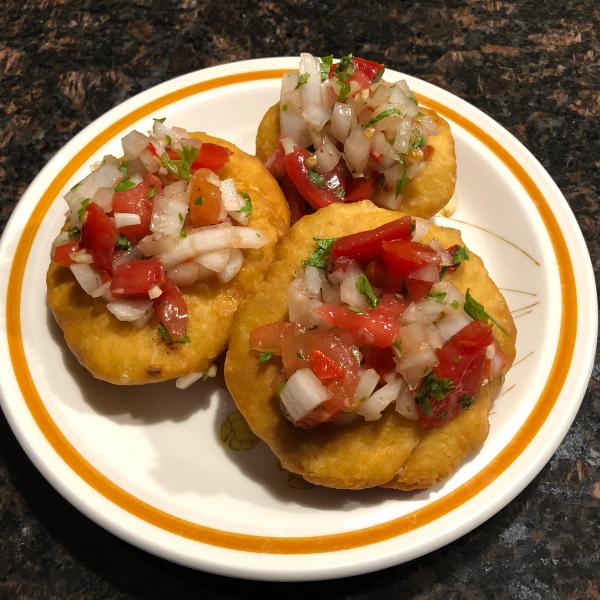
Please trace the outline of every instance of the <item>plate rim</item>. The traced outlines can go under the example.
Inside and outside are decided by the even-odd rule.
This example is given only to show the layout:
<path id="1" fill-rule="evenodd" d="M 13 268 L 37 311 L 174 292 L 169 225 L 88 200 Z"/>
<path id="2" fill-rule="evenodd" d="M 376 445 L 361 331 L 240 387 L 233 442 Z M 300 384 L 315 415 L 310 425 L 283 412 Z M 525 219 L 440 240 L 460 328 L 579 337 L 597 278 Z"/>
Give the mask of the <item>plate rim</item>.
<path id="1" fill-rule="evenodd" d="M 231 71 L 236 73 L 241 72 L 246 72 L 253 75 L 257 75 L 261 69 L 252 69 L 253 66 L 269 66 L 273 67 L 277 64 L 281 64 L 283 68 L 290 68 L 289 64 L 283 64 L 292 60 L 297 61 L 297 57 L 281 57 L 273 59 L 257 59 L 249 61 L 241 61 L 200 70 L 170 80 L 153 87 L 129 99 L 113 108 L 102 115 L 87 126 L 58 151 L 56 155 L 52 158 L 30 185 L 17 205 L 6 226 L 5 233 L 2 237 L 1 245 L 6 245 L 6 240 L 10 237 L 6 232 L 11 232 L 17 219 L 17 213 L 24 212 L 17 210 L 21 207 L 24 211 L 24 205 L 23 200 L 38 183 L 42 178 L 53 172 L 53 164 L 57 158 L 64 154 L 69 155 L 70 149 L 77 146 L 80 140 L 85 140 L 99 123 L 110 118 L 111 114 L 129 104 L 134 105 L 138 103 L 141 98 L 151 98 L 162 88 L 177 88 L 178 84 L 193 77 L 199 77 L 201 81 L 210 80 L 210 75 L 214 73 Z M 524 151 L 530 156 L 526 157 L 535 164 L 541 172 L 536 174 L 535 179 L 541 177 L 546 179 L 545 183 L 550 184 L 553 194 L 553 203 L 548 203 L 548 207 L 555 218 L 554 210 L 556 207 L 554 201 L 557 200 L 564 205 L 560 207 L 567 212 L 567 218 L 570 214 L 572 221 L 571 225 L 575 224 L 575 231 L 569 233 L 577 238 L 578 246 L 577 250 L 582 251 L 581 244 L 585 250 L 582 255 L 588 257 L 588 264 L 583 265 L 587 273 L 582 275 L 585 282 L 589 284 L 589 274 L 592 273 L 592 282 L 593 280 L 593 271 L 591 271 L 591 265 L 583 237 L 577 225 L 573 214 L 564 198 L 548 174 L 528 150 L 505 129 L 491 118 L 472 105 L 446 91 L 436 87 L 429 83 L 418 80 L 419 82 L 436 89 L 444 95 L 449 95 L 455 103 L 458 101 L 458 107 L 462 104 L 466 105 L 471 111 L 474 110 L 482 114 L 478 115 L 501 129 L 503 135 L 508 134 L 518 146 L 520 151 Z M 11 418 L 15 416 L 10 410 L 9 402 L 4 396 L 4 391 L 2 388 L 1 395 L 2 405 L 12 428 L 20 442 L 36 466 L 49 481 L 57 488 L 62 486 L 58 486 L 48 477 L 47 468 L 42 459 L 35 451 L 34 447 L 32 446 L 24 435 L 24 431 L 21 430 L 17 421 Z M 580 398 L 578 402 L 573 402 L 572 418 L 566 420 L 563 428 L 565 432 L 554 437 L 559 438 L 556 444 L 554 439 L 546 444 L 546 452 L 540 453 L 544 455 L 549 452 L 552 453 L 557 448 L 564 435 L 570 426 L 580 404 L 586 389 L 589 377 L 589 373 L 585 378 L 580 375 L 577 379 L 581 389 L 581 394 L 578 393 L 574 395 Z M 489 512 L 488 516 L 483 516 L 479 522 L 469 524 L 468 528 L 457 532 L 455 536 L 445 541 L 442 545 L 463 534 L 472 529 L 498 511 L 517 495 L 521 490 L 541 469 L 547 461 L 546 457 L 538 468 L 530 476 L 523 478 L 525 480 L 522 486 L 514 492 L 514 494 L 499 505 L 491 506 L 484 513 Z M 57 490 L 80 510 L 98 522 L 98 514 L 90 515 L 87 510 L 83 510 L 79 502 L 75 502 L 59 489 Z M 364 570 L 371 570 L 384 567 L 395 563 L 392 556 L 392 561 L 386 564 L 381 563 L 381 558 L 379 563 Z M 222 568 L 215 568 L 214 572 L 233 574 L 237 574 Z M 397 72 L 391 71 L 396 75 L 414 80 L 416 79 Z M 281 577 L 282 573 L 277 572 L 274 579 L 287 579 L 287 577 Z M 208 570 L 212 570 L 206 565 L 188 565 L 198 567 Z M 152 550 L 140 543 L 132 542 L 139 546 L 154 553 Z M 589 368 L 590 373 L 593 365 L 593 353 L 592 351 Z M 562 386 L 566 383 L 566 377 L 572 371 L 568 368 Z M 580 308 L 579 293 L 576 300 L 576 305 L 578 309 Z M 523 450 L 527 447 L 539 432 L 538 430 Z M 111 530 L 113 529 L 102 523 L 100 524 L 107 529 Z M 575 331 L 574 344 L 577 340 L 577 330 Z M 333 576 L 342 576 L 350 573 L 344 573 L 340 575 L 333 574 Z M 364 572 L 365 571 L 355 570 L 352 573 Z M 325 577 L 331 577 L 332 573 L 327 573 Z M 299 577 L 302 578 L 313 578 L 308 573 L 308 577 Z M 131 542 L 130 536 L 126 536 L 126 539 Z M 5 296 L 3 298 L 4 304 L 7 304 Z M 119 537 L 124 537 L 122 533 L 118 533 Z M 593 293 L 593 299 L 595 302 L 596 297 Z M 568 252 L 569 260 L 572 255 Z M 441 546 L 434 543 L 436 548 Z M 265 573 L 259 574 L 264 578 Z M 232 550 L 232 552 L 239 552 L 239 550 Z M 559 391 L 557 398 L 561 395 Z M 158 553 L 159 555 L 164 556 L 164 554 Z M 14 267 L 14 263 L 9 266 Z M 588 372 L 584 368 L 583 372 Z M 172 104 L 170 102 L 164 105 Z M 590 304 L 594 304 L 593 300 Z M 333 570 L 330 566 L 329 570 Z M 246 574 L 242 576 L 250 576 Z M 552 446 L 550 450 L 547 449 Z M 597 319 L 597 313 L 595 315 Z"/>

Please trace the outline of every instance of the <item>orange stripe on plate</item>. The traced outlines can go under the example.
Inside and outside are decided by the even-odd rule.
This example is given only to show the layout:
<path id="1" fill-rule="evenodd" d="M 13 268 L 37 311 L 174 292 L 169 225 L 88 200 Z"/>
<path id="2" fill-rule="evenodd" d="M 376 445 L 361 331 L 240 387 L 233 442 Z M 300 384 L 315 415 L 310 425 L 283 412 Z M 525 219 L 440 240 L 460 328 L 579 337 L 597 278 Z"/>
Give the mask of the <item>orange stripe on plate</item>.
<path id="1" fill-rule="evenodd" d="M 540 429 L 554 405 L 566 379 L 575 342 L 577 323 L 577 306 L 574 273 L 566 244 L 555 217 L 541 192 L 523 168 L 503 147 L 484 131 L 458 113 L 428 98 L 419 96 L 423 102 L 465 129 L 491 150 L 504 162 L 528 193 L 542 218 L 555 250 L 561 280 L 563 309 L 557 351 L 546 386 L 528 418 L 509 444 L 483 469 L 463 485 L 436 501 L 407 515 L 375 526 L 338 534 L 295 538 L 257 536 L 218 530 L 179 518 L 154 507 L 124 490 L 91 465 L 73 446 L 51 418 L 34 384 L 27 363 L 21 335 L 20 309 L 23 278 L 30 249 L 41 222 L 55 198 L 74 173 L 96 150 L 134 122 L 178 100 L 203 91 L 237 83 L 281 77 L 283 70 L 270 70 L 231 75 L 188 86 L 147 103 L 118 120 L 84 146 L 59 173 L 42 196 L 20 238 L 9 278 L 7 310 L 7 327 L 8 341 L 14 372 L 27 405 L 38 426 L 50 444 L 67 465 L 94 489 L 115 504 L 135 516 L 155 526 L 180 536 L 211 545 L 253 552 L 276 553 L 315 553 L 335 551 L 372 544 L 418 528 L 443 516 L 472 498 L 505 471 L 526 447 Z"/>

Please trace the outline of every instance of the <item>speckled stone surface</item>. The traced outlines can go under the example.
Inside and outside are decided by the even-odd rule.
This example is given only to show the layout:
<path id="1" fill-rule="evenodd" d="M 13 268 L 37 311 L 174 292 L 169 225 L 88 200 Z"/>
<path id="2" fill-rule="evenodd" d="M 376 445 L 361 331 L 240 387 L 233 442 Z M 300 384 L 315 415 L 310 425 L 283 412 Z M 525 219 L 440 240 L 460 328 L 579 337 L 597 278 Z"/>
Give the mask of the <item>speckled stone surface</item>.
<path id="1" fill-rule="evenodd" d="M 0 11 L 0 231 L 22 192 L 53 153 L 93 119 L 135 93 L 167 79 L 202 67 L 247 58 L 293 54 L 305 49 L 320 55 L 351 50 L 446 88 L 484 110 L 518 137 L 545 166 L 563 191 L 583 231 L 597 272 L 600 262 L 598 187 L 600 160 L 600 8 L 595 0 L 498 1 L 387 3 L 309 2 L 205 2 L 165 0 L 136 2 L 41 0 L 20 2 L 5 0 Z M 0 415 L 0 598 L 112 598 L 163 597 L 250 598 L 272 591 L 288 598 L 315 597 L 359 599 L 418 598 L 600 598 L 600 371 L 597 364 L 580 412 L 564 443 L 538 477 L 506 508 L 463 539 L 411 563 L 347 580 L 291 585 L 244 582 L 191 571 L 146 554 L 113 537 L 78 513 L 46 483 L 21 450 L 4 419 Z"/>

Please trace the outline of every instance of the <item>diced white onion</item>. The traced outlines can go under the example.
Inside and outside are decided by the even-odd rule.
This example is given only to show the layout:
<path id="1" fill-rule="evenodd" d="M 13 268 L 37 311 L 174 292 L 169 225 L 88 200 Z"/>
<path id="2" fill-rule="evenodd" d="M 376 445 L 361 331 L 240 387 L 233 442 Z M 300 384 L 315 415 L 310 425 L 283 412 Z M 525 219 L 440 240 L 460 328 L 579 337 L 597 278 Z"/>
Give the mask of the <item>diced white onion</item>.
<path id="1" fill-rule="evenodd" d="M 439 269 L 435 264 L 431 263 L 411 273 L 407 278 L 411 279 L 428 282 L 435 282 L 439 280 Z"/>
<path id="2" fill-rule="evenodd" d="M 315 297 L 319 297 L 323 278 L 322 277 L 322 270 L 312 266 L 306 266 L 304 272 L 304 285 L 306 289 L 311 295 Z"/>
<path id="3" fill-rule="evenodd" d="M 133 130 L 121 139 L 121 141 L 125 157 L 129 160 L 135 159 L 146 149 L 150 139 L 145 135 L 140 132 Z"/>
<path id="4" fill-rule="evenodd" d="M 238 211 L 244 206 L 244 199 L 238 194 L 234 180 L 232 178 L 228 178 L 220 182 L 221 202 L 222 206 L 227 212 Z"/>
<path id="5" fill-rule="evenodd" d="M 148 312 L 152 313 L 153 307 L 152 302 L 148 300 L 136 299 L 117 299 L 108 303 L 107 306 L 108 310 L 119 320 L 128 322 L 135 321 L 146 316 Z"/>
<path id="6" fill-rule="evenodd" d="M 155 119 L 153 122 L 153 135 L 159 140 L 166 144 L 176 148 L 181 146 L 181 137 L 187 137 L 187 132 L 180 136 L 177 131 L 186 131 L 179 128 L 170 128 L 160 121 Z"/>
<path id="7" fill-rule="evenodd" d="M 400 391 L 402 385 L 401 381 L 398 380 L 391 383 L 386 384 L 378 390 L 373 393 L 360 407 L 356 412 L 365 418 L 366 421 L 374 421 L 379 419 L 383 410 L 390 404 L 396 400 Z"/>
<path id="8" fill-rule="evenodd" d="M 267 241 L 259 230 L 249 227 L 239 227 L 228 225 L 217 225 L 190 231 L 185 238 L 179 240 L 173 250 L 160 256 L 164 266 L 168 269 L 175 265 L 193 258 L 208 251 L 229 248 L 261 248 Z"/>
<path id="9" fill-rule="evenodd" d="M 331 119 L 331 125 L 330 129 L 331 133 L 336 139 L 342 143 L 346 142 L 350 129 L 352 114 L 352 108 L 347 104 L 339 102 L 336 102 L 333 108 Z"/>
<path id="10" fill-rule="evenodd" d="M 453 313 L 445 316 L 436 323 L 437 329 L 443 340 L 447 341 L 472 321 L 472 319 L 462 310 L 458 310 Z"/>
<path id="11" fill-rule="evenodd" d="M 121 213 L 115 212 L 114 217 L 115 225 L 117 229 L 124 227 L 141 224 L 141 218 L 139 214 L 129 213 Z"/>
<path id="12" fill-rule="evenodd" d="M 280 123 L 281 135 L 286 138 L 291 138 L 297 144 L 302 147 L 310 145 L 311 141 L 308 126 L 302 115 L 295 111 L 291 106 L 285 111 L 280 111 Z"/>
<path id="13" fill-rule="evenodd" d="M 289 137 L 281 137 L 280 142 L 282 145 L 284 152 L 286 155 L 291 153 L 294 152 L 295 146 L 296 145 L 293 139 Z"/>
<path id="14" fill-rule="evenodd" d="M 175 384 L 177 389 L 184 390 L 191 386 L 194 383 L 199 380 L 205 375 L 204 372 L 195 372 L 181 377 L 176 380 Z"/>
<path id="15" fill-rule="evenodd" d="M 357 283 L 363 272 L 357 262 L 352 262 L 346 267 L 340 287 L 340 295 L 342 302 L 351 306 L 358 308 L 366 308 L 369 306 L 366 298 L 357 288 Z"/>
<path id="16" fill-rule="evenodd" d="M 414 351 L 420 347 L 428 344 L 428 338 L 425 326 L 419 322 L 415 322 L 400 328 L 398 332 L 397 339 L 400 343 L 401 351 L 403 355 Z"/>
<path id="17" fill-rule="evenodd" d="M 94 261 L 92 255 L 84 250 L 79 250 L 69 254 L 69 258 L 76 263 L 81 264 L 92 264 Z"/>
<path id="18" fill-rule="evenodd" d="M 203 253 L 196 257 L 196 262 L 206 268 L 216 273 L 221 272 L 230 259 L 231 249 L 222 249 Z"/>
<path id="19" fill-rule="evenodd" d="M 162 235 L 175 235 L 179 233 L 189 208 L 186 186 L 186 182 L 180 181 L 164 187 L 163 193 L 157 194 L 154 200 L 152 219 L 150 228 L 154 233 Z"/>
<path id="20" fill-rule="evenodd" d="M 138 247 L 141 252 L 144 256 L 152 256 L 166 253 L 174 249 L 177 243 L 178 238 L 174 236 L 159 235 L 155 234 L 149 234 L 140 240 Z"/>
<path id="21" fill-rule="evenodd" d="M 379 382 L 379 375 L 374 369 L 370 368 L 371 369 L 359 369 L 358 374 L 358 382 L 354 397 L 357 402 L 364 398 L 368 398 L 373 392 Z"/>
<path id="22" fill-rule="evenodd" d="M 293 421 L 299 421 L 314 409 L 328 399 L 329 395 L 327 390 L 311 370 L 306 368 L 297 371 L 291 376 L 285 385 L 280 395 L 282 403 Z"/>
<path id="23" fill-rule="evenodd" d="M 308 123 L 309 127 L 313 128 L 317 131 L 320 131 L 330 119 L 330 111 L 325 107 L 320 104 L 312 104 L 303 110 L 302 116 L 307 123 Z"/>
<path id="24" fill-rule="evenodd" d="M 159 286 L 155 285 L 148 291 L 148 295 L 150 299 L 154 299 L 160 297 L 162 294 L 162 290 Z"/>
<path id="25" fill-rule="evenodd" d="M 69 267 L 82 289 L 88 294 L 91 295 L 98 287 L 102 282 L 102 278 L 99 273 L 88 264 L 73 264 Z"/>
<path id="26" fill-rule="evenodd" d="M 304 111 L 310 110 L 312 107 L 321 106 L 321 90 L 320 67 L 319 59 L 308 53 L 301 53 L 300 58 L 300 77 L 305 76 L 306 82 L 300 87 Z"/>
<path id="27" fill-rule="evenodd" d="M 183 287 L 194 284 L 198 278 L 198 265 L 194 262 L 184 262 L 168 270 L 167 273 L 168 278 L 179 287 Z"/>
<path id="28" fill-rule="evenodd" d="M 106 213 L 112 212 L 113 208 L 113 200 L 114 192 L 113 188 L 103 187 L 97 189 L 92 198 L 92 202 L 96 204 Z"/>
<path id="29" fill-rule="evenodd" d="M 410 420 L 418 421 L 418 412 L 413 392 L 406 385 L 402 385 L 400 392 L 396 400 L 395 410 L 402 416 Z"/>
<path id="30" fill-rule="evenodd" d="M 433 118 L 428 115 L 420 117 L 419 122 L 420 126 L 423 131 L 425 135 L 430 136 L 436 135 L 440 132 L 437 124 Z"/>
<path id="31" fill-rule="evenodd" d="M 160 160 L 153 154 L 147 149 L 144 149 L 140 154 L 138 158 L 144 169 L 151 173 L 155 173 L 159 170 L 160 166 Z"/>
<path id="32" fill-rule="evenodd" d="M 110 281 L 106 281 L 100 284 L 90 295 L 94 298 L 105 297 L 110 301 L 113 299 L 110 293 Z"/>
<path id="33" fill-rule="evenodd" d="M 370 140 L 366 136 L 361 126 L 351 132 L 344 145 L 344 156 L 349 169 L 357 174 L 364 173 L 366 168 L 370 150 Z"/>
<path id="34" fill-rule="evenodd" d="M 439 362 L 435 352 L 427 343 L 412 352 L 403 355 L 397 362 L 397 370 L 402 376 L 412 390 L 416 389 L 427 371 L 435 366 Z"/>
<path id="35" fill-rule="evenodd" d="M 290 321 L 299 323 L 307 327 L 313 327 L 322 323 L 322 319 L 313 311 L 320 306 L 321 302 L 313 297 L 311 295 L 306 288 L 302 279 L 295 279 L 290 284 L 288 288 L 288 309 Z"/>
<path id="36" fill-rule="evenodd" d="M 341 157 L 341 153 L 331 139 L 327 136 L 321 136 L 321 143 L 314 146 L 318 164 L 318 170 L 323 173 L 328 173 L 336 167 Z"/>
<path id="37" fill-rule="evenodd" d="M 219 280 L 220 280 L 224 283 L 231 281 L 237 274 L 240 270 L 243 264 L 243 255 L 240 249 L 232 249 L 230 252 L 230 257 L 228 261 L 224 267 L 218 275 Z"/>
<path id="38" fill-rule="evenodd" d="M 429 222 L 418 217 L 414 219 L 415 223 L 415 229 L 412 237 L 412 241 L 418 242 L 422 242 L 424 237 L 426 234 L 430 226 Z"/>
<path id="39" fill-rule="evenodd" d="M 59 246 L 63 245 L 71 241 L 71 239 L 68 231 L 61 231 L 60 233 L 54 240 L 51 247 L 52 253 Z"/>

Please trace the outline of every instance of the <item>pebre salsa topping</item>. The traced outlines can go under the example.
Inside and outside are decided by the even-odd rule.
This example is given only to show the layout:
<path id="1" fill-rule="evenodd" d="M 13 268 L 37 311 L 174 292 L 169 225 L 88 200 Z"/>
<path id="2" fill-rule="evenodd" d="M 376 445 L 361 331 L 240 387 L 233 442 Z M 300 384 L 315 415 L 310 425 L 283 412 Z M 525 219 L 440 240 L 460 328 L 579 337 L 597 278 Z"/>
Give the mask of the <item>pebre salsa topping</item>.
<path id="1" fill-rule="evenodd" d="M 486 379 L 498 377 L 509 364 L 492 333 L 493 323 L 503 330 L 467 290 L 465 296 L 443 276 L 470 258 L 467 249 L 456 245 L 446 249 L 436 239 L 423 243 L 427 222 L 407 216 L 371 230 L 334 239 L 315 239 L 315 245 L 290 283 L 288 291 L 288 320 L 262 325 L 250 334 L 250 345 L 260 364 L 280 360 L 281 369 L 274 383 L 284 415 L 297 427 L 310 428 L 328 422 L 342 425 L 359 418 L 374 422 L 390 404 L 404 417 L 428 427 L 446 423 L 468 408 Z"/>
<path id="2" fill-rule="evenodd" d="M 427 139 L 439 131 L 434 119 L 419 108 L 418 101 L 404 80 L 391 83 L 382 80 L 384 65 L 348 54 L 335 64 L 331 55 L 320 59 L 304 52 L 301 56 L 299 72 L 284 73 L 279 106 L 280 136 L 278 148 L 265 162 L 273 174 L 279 179 L 291 209 L 293 222 L 304 214 L 335 202 L 353 202 L 368 199 L 385 208 L 400 209 L 403 201 L 402 190 L 422 169 L 433 150 Z"/>
<path id="3" fill-rule="evenodd" d="M 66 225 L 53 244 L 52 260 L 70 269 L 83 290 L 92 297 L 104 300 L 107 308 L 118 320 L 130 322 L 135 327 L 143 327 L 155 314 L 159 320 L 158 337 L 168 343 L 187 343 L 188 310 L 181 290 L 197 282 L 214 279 L 224 283 L 231 281 L 243 265 L 242 249 L 262 247 L 265 242 L 263 233 L 248 226 L 252 211 L 252 198 L 246 193 L 238 190 L 232 178 L 220 178 L 219 173 L 228 162 L 231 151 L 223 146 L 194 139 L 185 129 L 167 126 L 164 119 L 154 119 L 152 130 L 147 135 L 134 130 L 122 138 L 123 157 L 107 156 L 80 182 L 65 195 L 69 208 Z"/>

